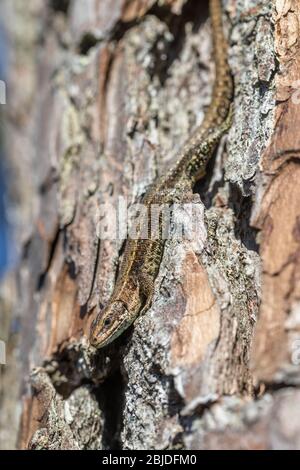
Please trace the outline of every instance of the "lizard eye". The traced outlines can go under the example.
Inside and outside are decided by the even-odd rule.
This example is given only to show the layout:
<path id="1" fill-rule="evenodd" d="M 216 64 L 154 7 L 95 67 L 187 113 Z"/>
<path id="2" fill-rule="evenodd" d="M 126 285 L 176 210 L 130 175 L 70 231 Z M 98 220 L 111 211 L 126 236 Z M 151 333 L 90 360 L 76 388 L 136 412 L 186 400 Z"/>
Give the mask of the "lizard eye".
<path id="1" fill-rule="evenodd" d="M 111 318 L 106 318 L 104 322 L 104 326 L 109 326 L 111 323 Z"/>

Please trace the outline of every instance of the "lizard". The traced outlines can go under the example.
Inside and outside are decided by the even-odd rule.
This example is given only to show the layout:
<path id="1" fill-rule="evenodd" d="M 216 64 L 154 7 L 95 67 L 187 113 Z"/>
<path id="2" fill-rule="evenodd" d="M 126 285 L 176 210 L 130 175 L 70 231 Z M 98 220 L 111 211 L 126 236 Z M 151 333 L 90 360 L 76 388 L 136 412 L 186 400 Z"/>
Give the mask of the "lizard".
<path id="1" fill-rule="evenodd" d="M 213 50 L 215 65 L 215 78 L 211 102 L 206 112 L 202 122 L 183 146 L 179 152 L 175 164 L 165 175 L 161 177 L 146 191 L 143 201 L 147 211 L 140 225 L 140 233 L 143 226 L 149 225 L 152 204 L 172 204 L 183 201 L 187 192 L 192 190 L 195 184 L 205 173 L 206 165 L 217 147 L 221 138 L 229 129 L 232 121 L 233 81 L 228 61 L 228 46 L 223 29 L 221 0 L 210 0 L 209 4 L 213 42 Z M 128 237 L 118 276 L 112 295 L 105 308 L 100 312 L 92 323 L 90 331 L 90 344 L 98 349 L 108 345 L 125 331 L 136 319 L 150 308 L 154 292 L 154 283 L 159 271 L 165 244 L 165 240 L 160 236 L 154 239 L 150 237 L 144 238 L 137 236 L 133 239 Z"/>

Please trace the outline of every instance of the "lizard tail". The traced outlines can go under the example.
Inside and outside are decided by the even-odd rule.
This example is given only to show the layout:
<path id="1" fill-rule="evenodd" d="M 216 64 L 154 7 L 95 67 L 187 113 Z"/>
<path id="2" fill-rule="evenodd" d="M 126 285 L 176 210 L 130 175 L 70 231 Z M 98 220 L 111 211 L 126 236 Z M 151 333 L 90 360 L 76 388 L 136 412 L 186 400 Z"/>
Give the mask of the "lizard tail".
<path id="1" fill-rule="evenodd" d="M 213 90 L 211 103 L 207 110 L 202 123 L 195 131 L 180 153 L 179 158 L 173 171 L 174 175 L 184 173 L 193 185 L 205 172 L 205 168 L 223 134 L 228 130 L 231 124 L 232 116 L 233 85 L 233 81 L 228 61 L 228 44 L 224 33 L 221 0 L 210 0 L 210 13 L 213 42 L 213 51 L 215 66 L 215 80 Z"/>

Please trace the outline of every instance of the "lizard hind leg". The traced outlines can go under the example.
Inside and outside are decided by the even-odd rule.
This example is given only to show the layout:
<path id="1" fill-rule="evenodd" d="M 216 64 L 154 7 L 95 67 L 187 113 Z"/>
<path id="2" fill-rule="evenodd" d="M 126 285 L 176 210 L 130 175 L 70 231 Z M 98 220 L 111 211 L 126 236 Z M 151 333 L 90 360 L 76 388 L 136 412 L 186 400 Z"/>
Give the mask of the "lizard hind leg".
<path id="1" fill-rule="evenodd" d="M 152 303 L 154 292 L 154 281 L 152 277 L 147 273 L 142 273 L 141 277 L 140 278 L 141 290 L 143 298 L 143 303 L 142 308 L 139 314 L 140 315 L 142 315 L 147 312 L 150 308 Z"/>

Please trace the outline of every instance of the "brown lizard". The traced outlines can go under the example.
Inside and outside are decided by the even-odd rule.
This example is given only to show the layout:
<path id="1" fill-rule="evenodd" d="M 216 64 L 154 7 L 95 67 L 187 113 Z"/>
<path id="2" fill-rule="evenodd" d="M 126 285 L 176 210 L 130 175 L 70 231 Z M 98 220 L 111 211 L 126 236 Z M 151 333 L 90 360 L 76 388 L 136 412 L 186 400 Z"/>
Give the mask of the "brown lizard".
<path id="1" fill-rule="evenodd" d="M 149 188 L 142 201 L 148 210 L 140 225 L 140 230 L 151 221 L 151 205 L 156 204 L 170 204 L 183 202 L 187 193 L 204 174 L 206 165 L 216 148 L 223 134 L 229 129 L 232 119 L 233 84 L 227 57 L 227 43 L 223 32 L 221 0 L 210 0 L 210 13 L 212 29 L 216 75 L 211 103 L 206 113 L 202 123 L 188 140 L 179 153 L 177 162 L 172 169 Z M 135 239 L 128 238 L 117 281 L 112 295 L 107 305 L 92 323 L 90 335 L 90 343 L 97 348 L 101 348 L 111 342 L 121 334 L 134 322 L 136 318 L 150 307 L 154 290 L 154 283 L 158 273 L 163 253 L 165 242 L 162 236 L 155 239 L 135 237 Z"/>

